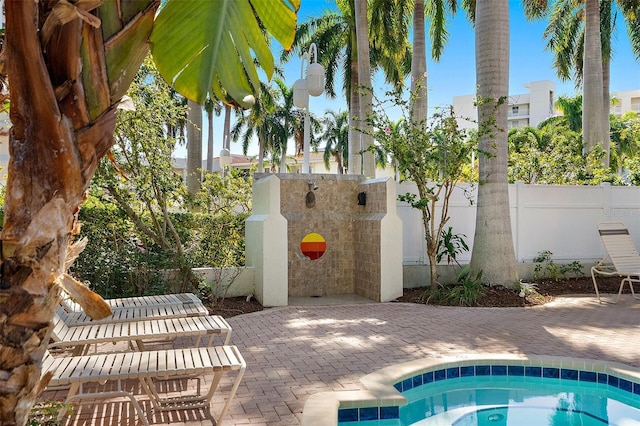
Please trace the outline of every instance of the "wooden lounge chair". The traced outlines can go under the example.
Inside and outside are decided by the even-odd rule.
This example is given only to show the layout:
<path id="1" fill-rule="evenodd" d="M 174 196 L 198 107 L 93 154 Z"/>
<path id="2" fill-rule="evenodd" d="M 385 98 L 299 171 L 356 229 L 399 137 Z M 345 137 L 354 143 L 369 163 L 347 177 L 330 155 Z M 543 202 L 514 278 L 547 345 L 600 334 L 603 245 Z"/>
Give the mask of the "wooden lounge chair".
<path id="1" fill-rule="evenodd" d="M 209 337 L 207 345 L 211 346 L 216 335 L 225 335 L 224 345 L 229 344 L 232 328 L 222 316 L 207 316 L 180 318 L 162 318 L 101 324 L 101 323 L 71 326 L 67 325 L 64 311 L 59 311 L 53 316 L 54 327 L 51 334 L 52 342 L 48 347 L 74 347 L 74 354 L 78 355 L 86 352 L 90 345 L 102 343 L 131 342 L 136 344 L 140 350 L 144 350 L 144 341 L 170 340 L 179 337 L 197 337 L 195 346 L 199 346 L 204 337 Z"/>
<path id="2" fill-rule="evenodd" d="M 181 293 L 179 294 L 172 294 L 148 296 L 132 297 L 105 299 L 105 300 L 112 310 L 126 308 L 173 305 L 187 305 L 204 306 L 201 300 L 194 293 Z M 82 312 L 80 305 L 74 302 L 67 296 L 63 295 L 62 306 L 68 311 Z"/>
<path id="3" fill-rule="evenodd" d="M 623 290 L 625 284 L 628 284 L 632 294 L 635 299 L 640 299 L 635 293 L 633 283 L 640 283 L 640 256 L 625 224 L 621 222 L 604 222 L 599 224 L 598 229 L 606 253 L 603 259 L 591 268 L 591 274 L 598 301 L 602 302 L 597 284 L 596 275 L 615 276 L 622 277 L 617 297 L 612 303 L 617 303 Z"/>
<path id="4" fill-rule="evenodd" d="M 188 304 L 164 304 L 166 305 L 112 308 L 113 315 L 100 320 L 95 320 L 91 318 L 82 311 L 67 311 L 63 305 L 58 308 L 58 312 L 61 316 L 65 316 L 65 321 L 69 326 L 73 326 L 89 324 L 99 324 L 160 318 L 176 318 L 200 316 L 205 316 L 209 315 L 209 311 L 204 305 Z"/>
<path id="5" fill-rule="evenodd" d="M 66 401 L 84 404 L 100 399 L 109 399 L 123 396 L 130 400 L 140 419 L 146 425 L 150 424 L 135 395 L 123 389 L 122 380 L 135 379 L 140 381 L 142 388 L 149 397 L 155 410 L 167 410 L 208 407 L 224 373 L 231 371 L 238 371 L 223 408 L 216 420 L 216 424 L 222 424 L 223 419 L 233 399 L 246 368 L 246 364 L 236 346 L 219 346 L 217 347 L 172 349 L 168 350 L 85 355 L 76 357 L 55 358 L 47 351 L 43 360 L 43 375 L 50 371 L 52 375 L 48 385 L 54 387 L 70 387 Z M 173 398 L 162 397 L 154 383 L 158 380 L 169 380 L 174 378 L 195 377 L 210 373 L 214 374 L 211 384 L 207 392 Z M 86 391 L 84 385 L 91 382 L 101 384 L 115 381 L 117 385 L 116 390 L 101 391 L 99 387 L 94 391 Z"/>

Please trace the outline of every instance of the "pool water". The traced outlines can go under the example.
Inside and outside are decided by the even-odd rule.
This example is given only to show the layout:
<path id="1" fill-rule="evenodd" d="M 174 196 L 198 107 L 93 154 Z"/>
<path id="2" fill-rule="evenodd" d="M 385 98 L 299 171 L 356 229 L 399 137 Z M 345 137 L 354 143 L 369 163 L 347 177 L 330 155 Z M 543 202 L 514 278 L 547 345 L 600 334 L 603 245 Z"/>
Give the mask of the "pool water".
<path id="1" fill-rule="evenodd" d="M 640 395 L 611 386 L 606 383 L 596 383 L 550 378 L 474 376 L 419 385 L 403 392 L 409 403 L 399 408 L 399 417 L 395 419 L 338 423 L 345 426 L 443 426 L 604 426 L 640 426 Z"/>

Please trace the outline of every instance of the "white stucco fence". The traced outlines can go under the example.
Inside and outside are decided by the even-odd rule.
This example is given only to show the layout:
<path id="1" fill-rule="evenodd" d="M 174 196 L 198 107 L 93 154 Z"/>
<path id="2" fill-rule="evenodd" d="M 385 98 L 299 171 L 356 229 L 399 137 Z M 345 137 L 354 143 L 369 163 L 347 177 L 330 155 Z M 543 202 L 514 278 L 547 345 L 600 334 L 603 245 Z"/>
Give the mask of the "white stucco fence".
<path id="1" fill-rule="evenodd" d="M 597 231 L 597 224 L 604 221 L 620 221 L 626 224 L 636 244 L 640 249 L 640 187 L 626 187 L 603 184 L 599 186 L 575 186 L 529 185 L 520 182 L 509 186 L 512 230 L 516 258 L 520 265 L 520 278 L 529 279 L 533 274 L 533 259 L 544 251 L 551 251 L 553 261 L 560 264 L 578 261 L 583 265 L 585 274 L 589 273 L 588 268 L 603 257 L 604 253 Z M 402 221 L 403 231 L 403 285 L 407 288 L 427 285 L 429 281 L 428 261 L 420 212 L 407 204 L 397 201 L 397 212 Z M 450 202 L 450 219 L 446 226 L 451 226 L 454 234 L 464 234 L 470 250 L 473 246 L 476 209 L 476 188 L 469 193 L 472 204 L 461 189 L 457 189 Z M 244 268 L 229 290 L 228 296 L 248 295 L 254 292 L 255 274 L 252 268 Z M 417 192 L 415 183 L 406 182 L 397 184 L 397 193 Z M 452 267 L 443 264 L 438 271 L 444 279 L 451 279 L 454 272 Z M 459 262 L 463 264 L 470 262 L 471 252 L 458 255 Z M 205 269 L 199 273 L 207 274 Z"/>
<path id="2" fill-rule="evenodd" d="M 592 263 L 602 258 L 603 250 L 597 231 L 597 224 L 604 221 L 620 221 L 626 224 L 637 246 L 640 247 L 640 187 L 624 187 L 605 184 L 598 186 L 575 186 L 529 185 L 519 182 L 509 186 L 512 230 L 516 258 L 519 263 L 530 263 L 539 253 L 547 250 L 553 253 L 552 259 L 557 263 L 568 263 L 577 260 L 584 264 Z M 398 202 L 398 213 L 403 222 L 403 257 L 405 265 L 428 263 L 420 213 L 405 203 Z M 450 219 L 445 228 L 451 225 L 454 234 L 465 234 L 468 247 L 472 249 L 475 224 L 477 188 L 470 194 L 473 205 L 464 195 L 464 191 L 457 189 L 450 202 Z M 417 191 L 414 183 L 406 182 L 398 185 L 397 194 Z M 458 258 L 461 263 L 469 263 L 471 252 L 461 254 Z"/>

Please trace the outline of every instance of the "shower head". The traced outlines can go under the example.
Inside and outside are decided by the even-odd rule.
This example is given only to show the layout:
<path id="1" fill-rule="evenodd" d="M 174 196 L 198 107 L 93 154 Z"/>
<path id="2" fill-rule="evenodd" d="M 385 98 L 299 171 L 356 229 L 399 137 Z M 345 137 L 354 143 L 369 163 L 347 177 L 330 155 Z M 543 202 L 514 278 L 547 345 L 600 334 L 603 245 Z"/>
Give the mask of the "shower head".
<path id="1" fill-rule="evenodd" d="M 314 191 L 318 189 L 318 187 L 316 183 L 310 180 L 307 182 L 309 186 L 309 190 L 313 189 Z"/>

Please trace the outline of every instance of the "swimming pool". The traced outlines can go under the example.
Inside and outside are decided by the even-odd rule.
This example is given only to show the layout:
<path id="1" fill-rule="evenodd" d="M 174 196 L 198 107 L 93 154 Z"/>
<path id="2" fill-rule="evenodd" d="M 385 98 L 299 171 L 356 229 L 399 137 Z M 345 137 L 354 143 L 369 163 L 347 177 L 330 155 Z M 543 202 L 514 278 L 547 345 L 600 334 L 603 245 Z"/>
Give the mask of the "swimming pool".
<path id="1" fill-rule="evenodd" d="M 613 425 L 622 426 L 640 425 L 640 372 L 626 365 L 592 360 L 542 356 L 495 355 L 490 357 L 482 356 L 464 360 L 420 360 L 389 367 L 360 379 L 366 390 L 355 392 L 327 392 L 307 402 L 303 415 L 303 425 L 378 426 L 434 426 L 438 425 L 469 426 L 547 425 L 562 426 L 570 425 L 593 426 Z M 324 421 L 313 420 L 314 406 L 320 407 L 324 414 Z M 330 405 L 336 415 L 329 422 L 327 410 Z"/>

